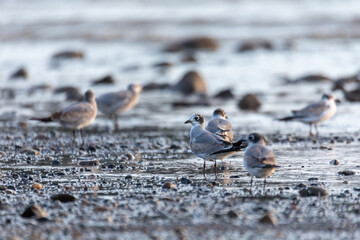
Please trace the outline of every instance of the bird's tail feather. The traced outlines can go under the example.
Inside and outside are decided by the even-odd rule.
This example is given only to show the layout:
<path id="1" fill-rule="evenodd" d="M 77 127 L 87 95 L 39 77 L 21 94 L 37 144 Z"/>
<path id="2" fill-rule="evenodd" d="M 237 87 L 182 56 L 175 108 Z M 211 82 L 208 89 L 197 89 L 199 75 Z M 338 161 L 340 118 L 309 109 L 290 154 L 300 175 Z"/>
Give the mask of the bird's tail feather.
<path id="1" fill-rule="evenodd" d="M 245 142 L 243 141 L 245 140 L 241 139 L 236 142 L 232 143 L 232 146 L 229 148 L 225 149 L 212 153 L 213 154 L 218 154 L 230 152 L 236 152 L 240 151 L 245 147 L 241 145 Z"/>
<path id="2" fill-rule="evenodd" d="M 30 120 L 34 120 L 44 122 L 49 122 L 53 121 L 52 118 L 52 117 L 39 118 L 33 117 L 34 118 L 30 118 Z"/>
<path id="3" fill-rule="evenodd" d="M 289 117 L 279 118 L 278 121 L 289 121 L 294 119 L 297 117 L 291 116 L 287 116 Z"/>

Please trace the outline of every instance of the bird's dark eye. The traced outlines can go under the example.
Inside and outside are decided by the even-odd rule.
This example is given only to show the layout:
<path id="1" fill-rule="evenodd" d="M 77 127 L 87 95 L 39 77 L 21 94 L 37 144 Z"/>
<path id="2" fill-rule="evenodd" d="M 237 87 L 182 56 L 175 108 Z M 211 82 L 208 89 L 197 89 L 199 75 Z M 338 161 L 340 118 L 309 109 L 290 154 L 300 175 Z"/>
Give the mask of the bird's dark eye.
<path id="1" fill-rule="evenodd" d="M 196 116 L 195 119 L 197 121 L 199 121 L 200 117 L 199 119 L 199 116 Z"/>
<path id="2" fill-rule="evenodd" d="M 250 140 L 254 140 L 255 139 L 254 135 L 250 135 L 249 138 Z"/>

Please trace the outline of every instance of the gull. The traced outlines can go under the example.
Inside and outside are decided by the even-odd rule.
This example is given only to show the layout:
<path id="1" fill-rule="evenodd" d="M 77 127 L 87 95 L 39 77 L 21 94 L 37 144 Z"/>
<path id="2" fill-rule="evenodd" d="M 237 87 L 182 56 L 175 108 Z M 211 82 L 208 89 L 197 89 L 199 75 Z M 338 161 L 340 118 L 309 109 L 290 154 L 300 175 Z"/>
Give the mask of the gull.
<path id="1" fill-rule="evenodd" d="M 190 132 L 190 146 L 193 153 L 204 160 L 203 173 L 204 177 L 205 175 L 206 160 L 215 160 L 214 166 L 215 176 L 216 174 L 216 160 L 218 159 L 222 160 L 230 155 L 234 154 L 241 150 L 241 145 L 243 141 L 241 140 L 235 143 L 232 143 L 223 139 L 223 138 L 205 129 L 205 124 L 204 117 L 200 114 L 193 114 L 184 124 L 191 123 L 192 126 Z"/>
<path id="2" fill-rule="evenodd" d="M 82 132 L 82 128 L 86 127 L 93 122 L 97 115 L 97 106 L 94 94 L 92 90 L 87 90 L 82 101 L 72 104 L 65 108 L 60 111 L 53 113 L 50 117 L 42 118 L 32 118 L 29 120 L 37 120 L 43 122 L 56 122 L 60 123 L 63 127 L 69 128 L 73 130 L 73 139 L 75 144 L 76 134 L 76 130 L 80 130 L 82 141 L 82 145 L 84 145 L 84 140 Z"/>
<path id="3" fill-rule="evenodd" d="M 101 96 L 96 99 L 98 106 L 99 110 L 110 118 L 113 117 L 114 128 L 116 132 L 118 129 L 118 122 L 117 124 L 118 116 L 123 112 L 131 109 L 137 105 L 139 98 L 139 94 L 142 90 L 142 87 L 138 84 L 129 84 L 127 90 L 107 93 Z"/>
<path id="4" fill-rule="evenodd" d="M 249 173 L 251 177 L 251 187 L 253 182 L 253 177 L 260 178 L 264 178 L 264 188 L 265 190 L 266 178 L 275 172 L 276 168 L 279 167 L 276 162 L 275 156 L 271 150 L 265 147 L 265 142 L 264 137 L 257 133 L 251 133 L 246 139 L 249 143 L 245 150 L 243 163 L 246 169 Z"/>
<path id="5" fill-rule="evenodd" d="M 228 118 L 225 112 L 222 108 L 217 108 L 213 113 L 212 119 L 209 122 L 206 128 L 206 130 L 207 130 L 218 135 L 230 143 L 233 139 L 233 133 L 231 127 L 232 129 L 231 123 L 226 119 Z"/>
<path id="6" fill-rule="evenodd" d="M 318 123 L 323 122 L 331 118 L 335 115 L 337 109 L 336 104 L 337 100 L 331 95 L 327 94 L 324 94 L 321 100 L 317 102 L 311 104 L 300 110 L 292 111 L 292 115 L 290 116 L 279 119 L 277 120 L 284 121 L 289 121 L 293 120 L 298 121 L 309 124 L 310 128 L 309 132 L 309 136 L 313 136 L 312 131 L 312 125 L 316 126 L 315 127 L 317 137 L 318 135 L 318 129 L 317 127 Z"/>

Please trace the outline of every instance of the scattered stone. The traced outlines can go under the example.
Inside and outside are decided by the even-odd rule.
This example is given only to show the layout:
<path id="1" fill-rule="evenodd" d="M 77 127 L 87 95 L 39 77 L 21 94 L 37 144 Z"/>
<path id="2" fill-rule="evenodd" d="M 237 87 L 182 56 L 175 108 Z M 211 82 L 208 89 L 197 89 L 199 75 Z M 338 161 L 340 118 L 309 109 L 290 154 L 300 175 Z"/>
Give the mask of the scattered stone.
<path id="1" fill-rule="evenodd" d="M 52 86 L 47 84 L 41 84 L 37 85 L 30 87 L 28 91 L 28 95 L 30 96 L 34 94 L 39 91 L 43 91 L 52 89 Z"/>
<path id="2" fill-rule="evenodd" d="M 62 51 L 57 53 L 52 56 L 52 59 L 56 60 L 67 59 L 83 59 L 84 57 L 84 53 L 80 51 L 79 51 L 65 50 L 67 51 Z"/>
<path id="3" fill-rule="evenodd" d="M 290 79 L 286 77 L 283 79 L 288 83 L 308 83 L 325 82 L 329 82 L 333 80 L 329 77 L 322 74 L 309 74 L 311 75 L 306 75 L 298 78 L 292 79 Z"/>
<path id="4" fill-rule="evenodd" d="M 130 153 L 126 153 L 125 155 L 124 153 L 124 157 L 125 157 L 130 161 L 135 159 L 135 156 L 134 155 Z"/>
<path id="5" fill-rule="evenodd" d="M 57 166 L 61 165 L 61 162 L 57 160 L 53 160 L 51 163 L 52 166 Z"/>
<path id="6" fill-rule="evenodd" d="M 86 166 L 90 167 L 94 166 L 98 166 L 100 165 L 100 161 L 96 159 L 91 159 L 93 160 L 85 160 L 79 161 L 79 166 Z"/>
<path id="7" fill-rule="evenodd" d="M 231 89 L 227 89 L 225 90 L 219 91 L 218 93 L 214 95 L 214 98 L 227 99 L 233 99 L 235 97 L 234 94 L 233 94 Z"/>
<path id="8" fill-rule="evenodd" d="M 66 95 L 66 100 L 71 101 L 81 101 L 83 98 L 83 94 L 81 94 L 78 88 L 70 86 L 65 86 L 63 87 L 59 87 L 54 89 L 54 94 L 58 94 L 65 93 Z"/>
<path id="9" fill-rule="evenodd" d="M 34 189 L 39 190 L 43 189 L 43 186 L 42 185 L 38 183 L 34 183 L 32 186 L 33 191 Z"/>
<path id="10" fill-rule="evenodd" d="M 243 110 L 257 110 L 261 107 L 261 103 L 257 96 L 254 94 L 246 94 L 238 103 L 238 107 Z"/>
<path id="11" fill-rule="evenodd" d="M 162 90 L 171 89 L 172 87 L 173 86 L 167 83 L 157 83 L 151 82 L 143 86 L 143 90 L 146 91 L 158 90 Z"/>
<path id="12" fill-rule="evenodd" d="M 11 74 L 9 78 L 10 80 L 21 79 L 27 79 L 29 76 L 27 70 L 23 67 L 20 68 Z"/>
<path id="13" fill-rule="evenodd" d="M 134 178 L 130 175 L 126 175 L 128 176 L 125 176 L 125 180 L 130 180 Z"/>
<path id="14" fill-rule="evenodd" d="M 330 165 L 339 165 L 339 161 L 335 159 L 330 161 Z"/>
<path id="15" fill-rule="evenodd" d="M 51 139 L 48 137 L 48 136 L 40 134 L 39 134 L 33 139 L 36 140 L 43 141 L 47 141 Z"/>
<path id="16" fill-rule="evenodd" d="M 233 210 L 229 210 L 227 214 L 228 217 L 231 218 L 238 218 L 238 214 L 234 211 Z"/>
<path id="17" fill-rule="evenodd" d="M 182 55 L 181 60 L 183 62 L 197 62 L 197 60 L 194 54 L 192 53 L 184 53 L 186 54 Z"/>
<path id="18" fill-rule="evenodd" d="M 163 184 L 162 188 L 165 189 L 176 189 L 176 187 L 173 183 L 169 182 L 167 182 Z"/>
<path id="19" fill-rule="evenodd" d="M 99 79 L 92 82 L 92 85 L 102 85 L 115 84 L 116 81 L 115 80 L 111 75 L 106 75 L 108 76 L 105 76 Z"/>
<path id="20" fill-rule="evenodd" d="M 24 212 L 23 212 L 21 216 L 24 218 L 31 218 L 33 217 L 38 218 L 46 218 L 47 216 L 47 214 L 39 205 L 35 204 L 36 205 L 32 205 L 26 208 Z"/>
<path id="21" fill-rule="evenodd" d="M 355 172 L 350 170 L 346 170 L 342 171 L 339 171 L 338 173 L 339 175 L 350 176 L 355 175 Z"/>
<path id="22" fill-rule="evenodd" d="M 240 46 L 237 51 L 240 52 L 247 52 L 256 50 L 261 49 L 269 50 L 273 50 L 274 48 L 273 44 L 268 40 L 264 39 L 259 39 L 257 40 L 249 40 L 242 42 Z"/>
<path id="23" fill-rule="evenodd" d="M 188 178 L 184 177 L 183 176 L 180 180 L 181 184 L 191 184 L 192 182 L 193 181 Z"/>
<path id="24" fill-rule="evenodd" d="M 174 90 L 179 92 L 185 95 L 196 94 L 206 94 L 207 90 L 206 84 L 203 78 L 198 72 L 194 71 L 189 71 L 184 75 L 178 83 L 174 86 Z"/>
<path id="25" fill-rule="evenodd" d="M 172 43 L 165 47 L 164 50 L 166 52 L 171 52 L 188 51 L 201 50 L 214 51 L 218 49 L 218 42 L 214 38 L 206 37 L 196 37 L 194 38 L 188 39 L 181 41 Z"/>
<path id="26" fill-rule="evenodd" d="M 259 219 L 259 223 L 264 224 L 272 225 L 275 226 L 277 225 L 277 221 L 275 217 L 270 213 L 266 213 L 263 217 Z"/>
<path id="27" fill-rule="evenodd" d="M 313 177 L 315 178 L 309 178 L 308 181 L 318 181 L 320 179 Z"/>
<path id="28" fill-rule="evenodd" d="M 173 102 L 172 105 L 175 108 L 182 107 L 186 107 L 203 106 L 210 106 L 212 105 L 210 101 L 206 98 L 201 98 L 197 100 L 186 100 Z"/>
<path id="29" fill-rule="evenodd" d="M 318 197 L 322 196 L 326 196 L 328 195 L 328 191 L 320 187 L 305 187 L 299 191 L 299 193 L 301 197 L 318 196 Z"/>
<path id="30" fill-rule="evenodd" d="M 58 201 L 57 200 L 61 202 L 73 202 L 77 199 L 75 197 L 69 194 L 57 194 L 52 196 L 51 195 L 51 199 L 54 201 Z"/>
<path id="31" fill-rule="evenodd" d="M 172 66 L 173 66 L 173 64 L 169 62 L 157 62 L 159 63 L 155 63 L 153 66 L 153 67 L 160 68 L 168 68 Z"/>
<path id="32" fill-rule="evenodd" d="M 39 151 L 28 147 L 23 147 L 18 151 L 22 154 L 31 155 L 39 155 Z"/>
<path id="33" fill-rule="evenodd" d="M 96 152 L 96 147 L 92 145 L 90 145 L 89 147 L 88 145 L 87 151 L 92 152 Z"/>

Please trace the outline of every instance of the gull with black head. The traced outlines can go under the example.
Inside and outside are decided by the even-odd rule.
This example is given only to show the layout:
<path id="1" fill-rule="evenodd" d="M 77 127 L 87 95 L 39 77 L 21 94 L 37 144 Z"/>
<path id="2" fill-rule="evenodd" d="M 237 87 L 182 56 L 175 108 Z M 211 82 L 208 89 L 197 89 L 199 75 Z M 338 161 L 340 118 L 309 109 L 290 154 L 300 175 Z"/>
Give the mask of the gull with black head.
<path id="1" fill-rule="evenodd" d="M 231 155 L 241 150 L 241 146 L 242 140 L 234 143 L 227 141 L 218 135 L 211 132 L 205 129 L 205 122 L 204 117 L 200 114 L 193 114 L 184 124 L 191 123 L 192 126 L 190 132 L 190 146 L 193 153 L 204 160 L 203 174 L 205 174 L 206 161 L 213 160 L 215 161 L 214 166 L 215 176 L 216 174 L 216 159 L 222 160 Z"/>
<path id="2" fill-rule="evenodd" d="M 227 120 L 228 118 L 223 108 L 217 108 L 213 113 L 212 119 L 209 122 L 206 128 L 206 130 L 207 130 L 218 135 L 228 142 L 232 142 L 233 138 L 233 133 L 231 123 Z"/>
<path id="3" fill-rule="evenodd" d="M 300 110 L 296 110 L 292 111 L 292 115 L 290 116 L 279 119 L 277 120 L 284 121 L 299 121 L 304 123 L 309 124 L 310 128 L 309 132 L 309 136 L 313 136 L 312 131 L 312 125 L 316 126 L 315 127 L 317 137 L 318 135 L 318 123 L 323 122 L 331 118 L 335 115 L 337 108 L 336 103 L 340 101 L 330 94 L 324 94 L 320 101 L 311 104 Z"/>
<path id="4" fill-rule="evenodd" d="M 251 177 L 251 187 L 253 182 L 253 177 L 260 178 L 264 178 L 264 189 L 265 191 L 266 178 L 273 174 L 278 166 L 274 155 L 272 151 L 265 146 L 265 141 L 263 136 L 257 133 L 251 133 L 247 138 L 248 144 L 244 154 L 244 158 L 243 162 L 246 169 L 249 173 Z"/>

